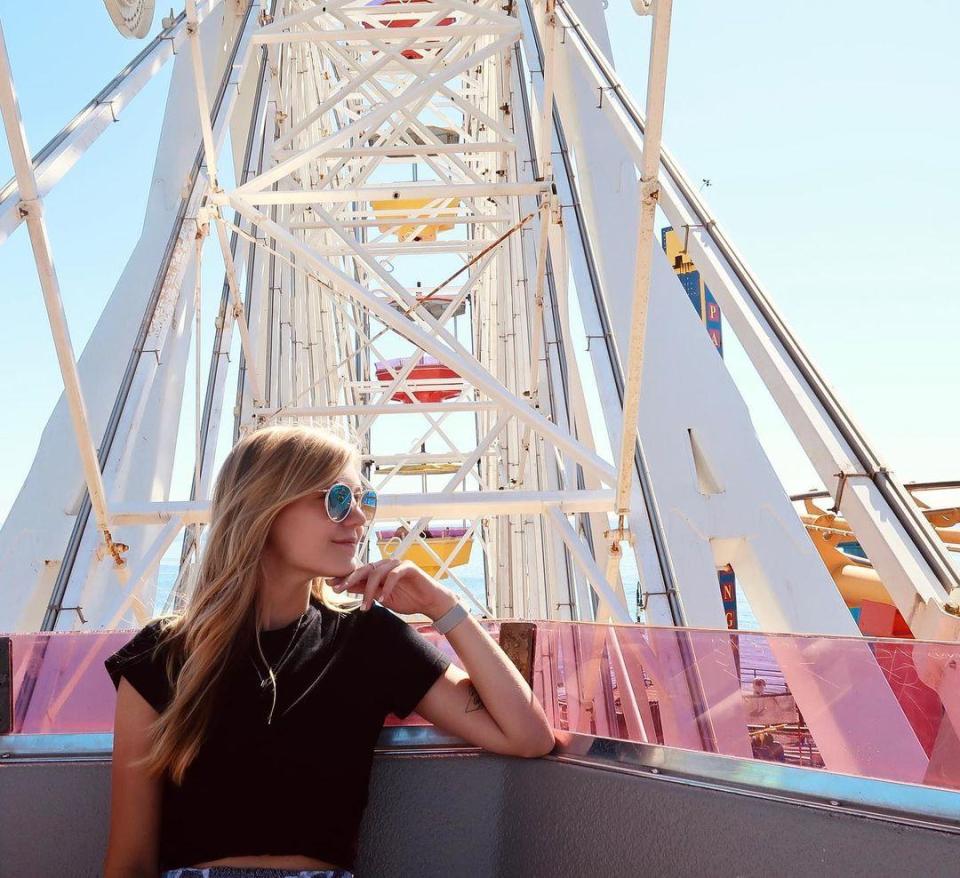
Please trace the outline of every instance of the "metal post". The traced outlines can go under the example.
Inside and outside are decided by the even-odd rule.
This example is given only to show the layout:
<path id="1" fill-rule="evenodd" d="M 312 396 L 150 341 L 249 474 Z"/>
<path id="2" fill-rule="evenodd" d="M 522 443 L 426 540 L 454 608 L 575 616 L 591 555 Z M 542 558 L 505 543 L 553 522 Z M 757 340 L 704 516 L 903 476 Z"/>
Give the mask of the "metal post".
<path id="1" fill-rule="evenodd" d="M 7 140 L 20 194 L 20 211 L 27 223 L 39 278 L 64 385 L 85 479 L 97 525 L 117 567 L 123 567 L 125 562 L 121 555 L 123 548 L 111 540 L 107 502 L 98 457 L 90 429 L 76 360 L 67 324 L 57 275 L 47 234 L 36 178 L 13 84 L 12 74 L 3 31 L 0 24 L 0 104 Z"/>
<path id="2" fill-rule="evenodd" d="M 657 0 L 654 6 L 646 104 L 648 121 L 643 146 L 640 187 L 641 199 L 638 229 L 634 291 L 620 450 L 616 491 L 618 523 L 610 535 L 607 562 L 607 578 L 611 579 L 619 568 L 621 553 L 621 541 L 627 537 L 624 526 L 628 514 L 634 474 L 634 462 L 638 423 L 653 244 L 653 230 L 659 191 L 658 181 L 672 0 Z"/>

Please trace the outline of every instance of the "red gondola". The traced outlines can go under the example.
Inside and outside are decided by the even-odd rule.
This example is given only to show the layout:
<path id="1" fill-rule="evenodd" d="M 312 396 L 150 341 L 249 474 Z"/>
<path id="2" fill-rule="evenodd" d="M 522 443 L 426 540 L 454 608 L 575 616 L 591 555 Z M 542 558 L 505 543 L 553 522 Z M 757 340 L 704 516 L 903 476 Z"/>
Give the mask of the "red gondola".
<path id="1" fill-rule="evenodd" d="M 433 381 L 460 379 L 459 374 L 433 357 L 423 354 L 408 376 L 408 380 Z M 413 390 L 413 396 L 420 402 L 437 402 L 458 396 L 462 391 L 462 380 L 454 384 L 450 384 L 432 389 Z M 377 361 L 375 365 L 377 378 L 384 384 L 391 383 L 396 372 L 404 367 L 408 361 L 404 358 L 396 358 L 386 361 Z M 407 393 L 398 391 L 392 395 L 391 399 L 405 403 L 414 402 Z"/>
<path id="2" fill-rule="evenodd" d="M 389 28 L 413 27 L 420 23 L 420 19 L 383 18 L 384 25 Z M 432 3 L 432 0 L 375 0 L 367 6 L 380 6 L 407 5 L 415 3 Z M 424 56 L 414 48 L 408 48 L 402 52 L 403 57 L 413 60 L 420 60 Z M 439 26 L 449 26 L 455 22 L 455 18 L 447 16 L 435 24 Z M 362 21 L 363 27 L 375 30 L 379 28 L 366 21 Z"/>

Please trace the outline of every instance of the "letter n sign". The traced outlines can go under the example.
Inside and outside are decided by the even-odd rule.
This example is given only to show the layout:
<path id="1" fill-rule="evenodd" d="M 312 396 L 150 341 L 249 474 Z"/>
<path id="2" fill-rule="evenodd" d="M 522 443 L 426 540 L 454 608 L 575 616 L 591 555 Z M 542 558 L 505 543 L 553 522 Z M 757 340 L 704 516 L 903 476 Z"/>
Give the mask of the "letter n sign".
<path id="1" fill-rule="evenodd" d="M 734 571 L 730 564 L 718 570 L 718 577 L 723 605 L 728 629 L 734 629 L 738 628 L 737 609 L 736 582 Z"/>

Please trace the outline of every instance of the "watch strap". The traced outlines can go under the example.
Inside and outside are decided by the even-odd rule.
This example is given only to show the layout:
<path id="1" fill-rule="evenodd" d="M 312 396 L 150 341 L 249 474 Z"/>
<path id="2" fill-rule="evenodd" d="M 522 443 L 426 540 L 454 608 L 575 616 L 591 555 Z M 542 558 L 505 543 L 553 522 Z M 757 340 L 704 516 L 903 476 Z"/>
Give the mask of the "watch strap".
<path id="1" fill-rule="evenodd" d="M 433 622 L 433 626 L 437 632 L 444 635 L 448 632 L 460 622 L 469 614 L 462 604 L 458 601 L 453 607 Z"/>

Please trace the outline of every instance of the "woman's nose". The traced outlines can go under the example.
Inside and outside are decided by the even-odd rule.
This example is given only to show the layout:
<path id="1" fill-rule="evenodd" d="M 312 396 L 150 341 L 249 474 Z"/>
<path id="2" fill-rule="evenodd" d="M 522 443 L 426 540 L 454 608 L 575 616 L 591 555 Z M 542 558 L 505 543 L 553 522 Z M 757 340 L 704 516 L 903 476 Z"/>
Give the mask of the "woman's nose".
<path id="1" fill-rule="evenodd" d="M 366 524 L 366 517 L 360 508 L 359 503 L 355 497 L 354 497 L 351 503 L 350 512 L 347 517 L 347 522 L 355 525 Z"/>

